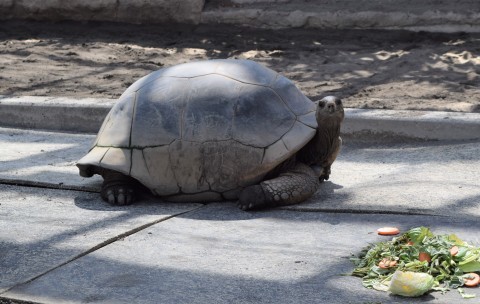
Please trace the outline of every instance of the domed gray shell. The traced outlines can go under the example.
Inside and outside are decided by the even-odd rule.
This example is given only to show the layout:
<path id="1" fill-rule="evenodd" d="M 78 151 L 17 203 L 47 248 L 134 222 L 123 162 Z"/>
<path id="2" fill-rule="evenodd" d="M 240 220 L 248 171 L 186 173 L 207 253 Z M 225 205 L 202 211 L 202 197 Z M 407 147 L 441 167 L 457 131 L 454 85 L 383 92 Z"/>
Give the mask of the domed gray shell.
<path id="1" fill-rule="evenodd" d="M 235 199 L 239 190 L 246 186 L 260 182 L 267 173 L 294 154 L 315 135 L 317 124 L 315 118 L 316 106 L 297 89 L 291 81 L 275 72 L 252 61 L 244 60 L 213 60 L 183 64 L 159 70 L 139 79 L 124 92 L 106 118 L 100 130 L 93 148 L 77 165 L 84 174 L 91 165 L 118 171 L 133 177 L 149 188 L 157 195 L 168 196 L 172 199 L 197 201 Z"/>

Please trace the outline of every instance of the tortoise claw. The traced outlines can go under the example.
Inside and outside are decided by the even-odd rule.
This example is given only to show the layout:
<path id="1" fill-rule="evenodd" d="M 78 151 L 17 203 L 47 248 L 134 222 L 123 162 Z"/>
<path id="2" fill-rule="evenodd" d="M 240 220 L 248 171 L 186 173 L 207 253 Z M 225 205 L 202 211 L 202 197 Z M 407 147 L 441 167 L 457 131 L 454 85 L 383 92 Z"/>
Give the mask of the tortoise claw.
<path id="1" fill-rule="evenodd" d="M 123 193 L 123 189 L 119 189 L 118 191 L 117 200 L 117 204 L 120 205 L 125 205 L 126 203 L 125 195 Z"/>
<path id="2" fill-rule="evenodd" d="M 134 197 L 135 195 L 133 187 L 126 185 L 115 185 L 107 187 L 101 191 L 107 195 L 103 196 L 105 201 L 112 205 L 117 205 L 121 206 L 128 205 L 134 202 Z"/>
<path id="3" fill-rule="evenodd" d="M 264 207 L 266 203 L 266 199 L 263 191 L 261 185 L 254 185 L 246 188 L 240 193 L 238 204 L 237 204 L 240 209 L 244 211 Z"/>
<path id="4" fill-rule="evenodd" d="M 115 203 L 115 198 L 114 194 L 112 190 L 111 190 L 107 191 L 107 193 L 108 203 L 114 205 Z"/>
<path id="5" fill-rule="evenodd" d="M 324 182 L 325 180 L 329 180 L 329 177 L 331 173 L 331 169 L 330 166 L 324 168 L 322 173 L 319 178 L 320 183 L 321 182 Z"/>

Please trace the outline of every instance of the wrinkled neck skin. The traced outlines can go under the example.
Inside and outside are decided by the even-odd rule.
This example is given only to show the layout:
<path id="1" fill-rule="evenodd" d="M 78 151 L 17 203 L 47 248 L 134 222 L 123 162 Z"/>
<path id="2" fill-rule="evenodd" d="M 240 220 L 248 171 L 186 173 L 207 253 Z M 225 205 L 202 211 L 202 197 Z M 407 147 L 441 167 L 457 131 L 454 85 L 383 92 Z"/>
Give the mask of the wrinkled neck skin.
<path id="1" fill-rule="evenodd" d="M 316 134 L 306 146 L 299 151 L 297 159 L 302 162 L 308 165 L 318 165 L 324 168 L 324 164 L 333 152 L 334 141 L 337 140 L 340 134 L 340 127 L 343 120 L 343 112 L 341 118 L 336 115 L 330 115 L 326 116 L 322 115 L 317 115 L 317 120 L 318 126 Z"/>
<path id="2" fill-rule="evenodd" d="M 317 159 L 316 164 L 322 165 L 322 163 L 334 152 L 330 150 L 334 145 L 334 141 L 338 140 L 340 134 L 341 120 L 330 118 L 323 121 L 319 121 L 319 126 L 316 133 L 315 137 L 315 141 L 318 147 L 316 151 L 318 155 Z"/>

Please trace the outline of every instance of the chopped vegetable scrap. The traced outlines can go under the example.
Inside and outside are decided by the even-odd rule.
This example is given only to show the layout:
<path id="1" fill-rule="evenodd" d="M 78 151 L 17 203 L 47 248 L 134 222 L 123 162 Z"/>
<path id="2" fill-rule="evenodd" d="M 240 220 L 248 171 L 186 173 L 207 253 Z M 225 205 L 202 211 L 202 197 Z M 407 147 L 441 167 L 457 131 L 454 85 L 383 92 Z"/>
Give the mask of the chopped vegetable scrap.
<path id="1" fill-rule="evenodd" d="M 396 235 L 400 233 L 400 230 L 398 228 L 394 227 L 382 227 L 377 230 L 377 233 L 380 235 Z"/>
<path id="2" fill-rule="evenodd" d="M 395 267 L 397 263 L 397 261 L 388 259 L 389 258 L 385 258 L 381 260 L 378 265 L 379 267 L 385 269 L 393 267 Z"/>
<path id="3" fill-rule="evenodd" d="M 470 287 L 474 287 L 478 285 L 479 285 L 480 280 L 480 276 L 478 274 L 474 273 L 468 273 L 464 278 L 464 285 Z"/>
<path id="4" fill-rule="evenodd" d="M 457 255 L 459 250 L 458 246 L 453 246 L 450 250 L 450 254 L 453 256 Z"/>
<path id="5" fill-rule="evenodd" d="M 422 261 L 431 262 L 431 256 L 426 252 L 420 252 L 418 256 L 418 260 L 422 262 L 424 262 Z"/>
<path id="6" fill-rule="evenodd" d="M 420 296 L 429 291 L 433 287 L 434 283 L 434 279 L 432 275 L 425 273 L 413 272 L 407 271 L 405 272 L 398 270 L 394 272 L 394 273 L 391 279 L 388 289 L 391 293 L 408 297 L 415 297 Z"/>
<path id="7" fill-rule="evenodd" d="M 357 256 L 351 258 L 356 267 L 351 275 L 361 277 L 364 287 L 384 291 L 389 291 L 394 294 L 410 297 L 420 296 L 429 291 L 438 291 L 445 292 L 451 288 L 456 289 L 465 298 L 473 298 L 475 294 L 465 294 L 461 286 L 474 287 L 480 285 L 480 247 L 473 246 L 465 242 L 453 234 L 447 235 L 434 235 L 427 227 L 416 227 L 389 241 L 372 244 L 367 247 Z"/>

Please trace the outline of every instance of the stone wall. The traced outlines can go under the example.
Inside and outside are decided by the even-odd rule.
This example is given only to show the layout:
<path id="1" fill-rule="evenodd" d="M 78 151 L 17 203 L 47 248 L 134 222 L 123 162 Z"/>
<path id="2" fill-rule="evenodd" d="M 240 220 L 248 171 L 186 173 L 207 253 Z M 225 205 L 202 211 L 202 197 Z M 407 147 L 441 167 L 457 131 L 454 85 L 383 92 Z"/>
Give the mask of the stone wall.
<path id="1" fill-rule="evenodd" d="M 0 0 L 0 19 L 27 19 L 56 21 L 60 20 L 105 21 L 112 21 L 136 23 L 164 23 L 168 22 L 189 23 L 199 23 L 205 0 L 95 0 Z"/>
<path id="2" fill-rule="evenodd" d="M 172 22 L 196 24 L 200 23 L 211 24 L 231 24 L 254 27 L 267 28 L 309 27 L 316 28 L 366 28 L 428 30 L 448 32 L 455 31 L 480 31 L 480 0 L 474 0 L 349 0 L 0 0 L 0 19 L 27 19 L 55 21 L 60 20 L 81 20 L 112 21 L 136 23 L 167 23 Z"/>
<path id="3" fill-rule="evenodd" d="M 370 28 L 385 29 L 404 29 L 449 32 L 457 31 L 480 32 L 480 0 L 335 0 L 207 0 L 201 19 L 203 23 L 241 24 L 255 27 L 270 28 L 280 28 L 299 27 L 343 29 L 347 28 L 364 29 Z"/>

